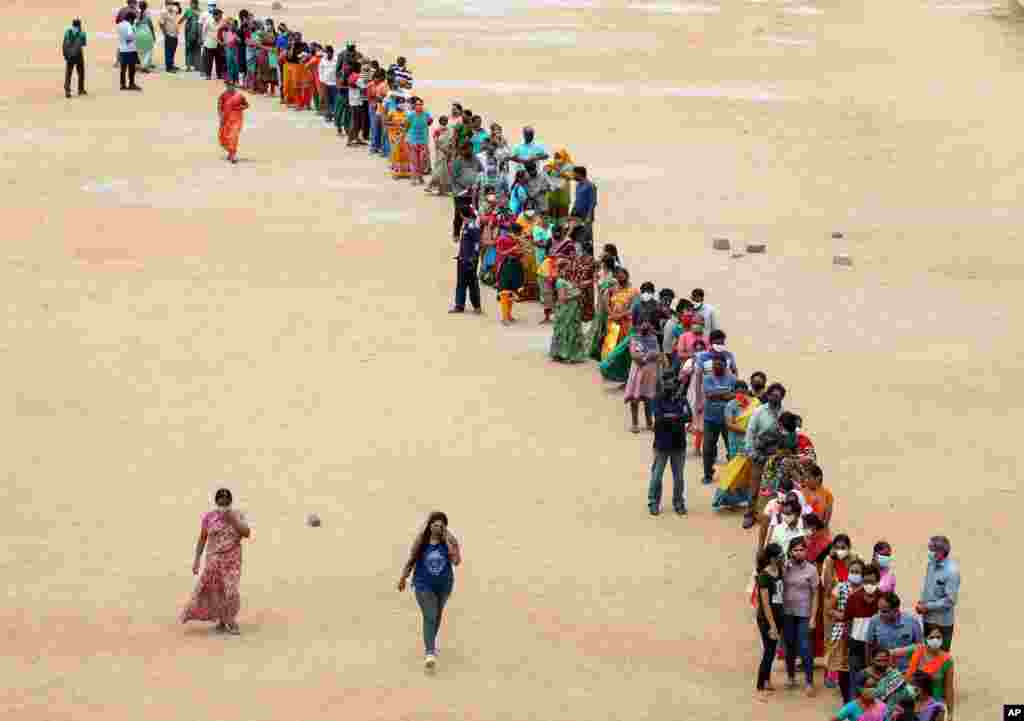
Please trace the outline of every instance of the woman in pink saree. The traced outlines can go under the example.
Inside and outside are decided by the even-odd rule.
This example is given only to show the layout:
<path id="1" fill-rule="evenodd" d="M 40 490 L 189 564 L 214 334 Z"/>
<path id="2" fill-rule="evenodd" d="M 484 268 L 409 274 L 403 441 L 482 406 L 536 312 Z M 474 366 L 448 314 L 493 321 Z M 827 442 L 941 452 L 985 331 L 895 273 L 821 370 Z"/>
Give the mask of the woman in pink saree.
<path id="1" fill-rule="evenodd" d="M 220 488 L 214 494 L 215 509 L 204 515 L 196 548 L 193 572 L 199 579 L 191 598 L 180 617 L 182 624 L 191 620 L 217 621 L 216 631 L 236 635 L 240 633 L 236 620 L 240 609 L 241 539 L 251 537 L 251 531 L 242 513 L 231 508 L 232 496 L 230 489 Z M 205 548 L 206 554 L 205 564 L 200 575 L 200 561 Z"/>

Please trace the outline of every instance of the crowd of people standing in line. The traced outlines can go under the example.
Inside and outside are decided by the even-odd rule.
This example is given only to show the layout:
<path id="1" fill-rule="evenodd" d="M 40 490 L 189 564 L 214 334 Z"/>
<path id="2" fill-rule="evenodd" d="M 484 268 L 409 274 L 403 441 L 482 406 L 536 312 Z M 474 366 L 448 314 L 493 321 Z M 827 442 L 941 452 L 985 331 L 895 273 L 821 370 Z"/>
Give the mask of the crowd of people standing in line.
<path id="1" fill-rule="evenodd" d="M 501 127 L 457 103 L 436 121 L 412 91 L 413 77 L 403 57 L 386 69 L 347 42 L 341 52 L 244 11 L 227 20 L 213 1 L 202 14 L 193 0 L 185 13 L 172 1 L 161 16 L 167 71 L 176 71 L 171 31 L 184 26 L 187 69 L 228 82 L 220 101 L 221 142 L 234 160 L 245 100 L 239 89 L 276 98 L 291 110 L 317 112 L 345 138 L 347 147 L 361 147 L 389 159 L 391 177 L 422 185 L 425 192 L 452 199 L 456 273 L 455 297 L 449 313 L 483 312 L 481 285 L 494 287 L 503 325 L 515 324 L 514 304 L 537 301 L 552 329 L 549 357 L 557 363 L 597 362 L 602 379 L 621 386 L 632 433 L 653 432 L 653 454 L 647 496 L 649 514 L 660 515 L 663 471 L 672 467 L 672 507 L 681 517 L 689 514 L 684 469 L 689 438 L 702 463 L 704 485 L 716 484 L 712 508 L 743 510 L 743 529 L 754 529 L 755 552 L 750 594 L 764 648 L 755 683 L 758 699 L 770 699 L 772 666 L 778 655 L 784 659 L 788 687 L 796 688 L 799 664 L 807 694 L 815 694 L 814 659 L 824 659 L 826 686 L 837 688 L 844 704 L 832 718 L 871 721 L 953 721 L 956 704 L 955 670 L 951 649 L 960 578 L 948 537 L 932 536 L 924 584 L 912 613 L 905 612 L 896 591 L 892 547 L 882 540 L 868 554 L 858 554 L 848 534 L 832 532 L 834 499 L 800 415 L 784 410 L 786 388 L 759 370 L 743 381 L 718 313 L 698 287 L 677 302 L 675 291 L 646 282 L 635 288 L 616 246 L 607 243 L 596 257 L 593 238 L 598 193 L 586 167 L 575 163 L 566 148 L 550 154 L 530 127 L 523 128 L 521 144 L 509 144 Z M 204 516 L 194 571 L 205 547 L 207 564 L 182 620 L 216 620 L 221 631 L 236 633 L 241 539 L 250 536 L 244 516 L 230 510 L 230 491 L 219 489 L 214 512 Z M 425 667 L 436 667 L 438 630 L 462 555 L 443 513 L 434 513 L 418 533 L 398 585 L 403 590 L 410 573 L 423 616 Z M 117 17 L 138 36 L 146 5 L 131 0 Z M 133 88 L 135 59 L 122 46 L 119 58 Z M 721 444 L 726 463 L 718 464 Z"/>

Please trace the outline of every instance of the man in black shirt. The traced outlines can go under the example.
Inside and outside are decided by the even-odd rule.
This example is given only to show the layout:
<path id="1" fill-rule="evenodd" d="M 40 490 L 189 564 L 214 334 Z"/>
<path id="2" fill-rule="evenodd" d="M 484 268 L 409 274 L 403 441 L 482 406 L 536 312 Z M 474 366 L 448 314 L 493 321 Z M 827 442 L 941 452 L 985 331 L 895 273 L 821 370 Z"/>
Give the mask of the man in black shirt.
<path id="1" fill-rule="evenodd" d="M 686 516 L 686 489 L 684 476 L 686 437 L 685 426 L 691 418 L 691 412 L 684 396 L 681 392 L 674 375 L 667 375 L 662 384 L 662 390 L 652 404 L 652 411 L 655 419 L 654 430 L 654 456 L 648 493 L 649 512 L 653 516 L 659 515 L 662 492 L 662 479 L 666 465 L 671 464 L 673 479 L 673 507 L 677 514 Z"/>
<path id="2" fill-rule="evenodd" d="M 477 274 L 477 269 L 481 238 L 481 233 L 475 212 L 471 206 L 465 205 L 460 208 L 462 220 L 458 254 L 455 259 L 457 264 L 457 283 L 455 295 L 455 302 L 449 313 L 464 313 L 466 296 L 468 290 L 470 300 L 476 314 L 482 313 L 479 280 Z"/>

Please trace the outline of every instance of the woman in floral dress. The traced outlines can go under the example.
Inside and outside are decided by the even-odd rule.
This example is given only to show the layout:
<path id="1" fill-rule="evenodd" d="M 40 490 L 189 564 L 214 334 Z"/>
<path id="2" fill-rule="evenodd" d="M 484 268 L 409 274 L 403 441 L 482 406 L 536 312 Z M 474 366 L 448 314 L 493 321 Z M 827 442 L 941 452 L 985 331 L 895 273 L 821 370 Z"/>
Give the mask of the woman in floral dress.
<path id="1" fill-rule="evenodd" d="M 200 577 L 191 598 L 180 617 L 182 623 L 194 620 L 217 622 L 216 630 L 236 635 L 240 633 L 236 619 L 240 609 L 241 539 L 251 537 L 251 531 L 242 513 L 231 508 L 232 492 L 225 488 L 219 488 L 214 495 L 215 509 L 203 516 L 192 571 Z M 205 548 L 206 555 L 205 563 L 200 574 L 200 561 Z"/>

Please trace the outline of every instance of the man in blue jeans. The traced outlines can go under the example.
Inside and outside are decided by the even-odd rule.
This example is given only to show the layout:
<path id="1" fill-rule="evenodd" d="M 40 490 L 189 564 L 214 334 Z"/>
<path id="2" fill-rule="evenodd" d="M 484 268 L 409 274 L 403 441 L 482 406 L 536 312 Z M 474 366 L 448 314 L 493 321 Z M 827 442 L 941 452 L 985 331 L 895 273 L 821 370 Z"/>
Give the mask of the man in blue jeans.
<path id="1" fill-rule="evenodd" d="M 717 454 L 719 437 L 725 443 L 727 438 L 725 420 L 725 410 L 727 405 L 735 396 L 736 378 L 727 369 L 728 358 L 722 353 L 711 353 L 712 373 L 703 375 L 704 406 L 704 435 L 703 444 L 704 484 L 711 484 L 714 472 L 714 464 Z"/>
<path id="2" fill-rule="evenodd" d="M 481 237 L 481 233 L 474 209 L 468 205 L 460 209 L 462 224 L 459 240 L 459 250 L 455 258 L 457 266 L 457 279 L 454 304 L 448 311 L 452 314 L 464 313 L 467 293 L 476 314 L 482 313 L 479 279 L 477 273 Z"/>
<path id="3" fill-rule="evenodd" d="M 650 514 L 655 517 L 659 514 L 662 494 L 662 480 L 666 465 L 670 463 L 673 476 L 673 507 L 678 515 L 687 515 L 686 492 L 684 473 L 686 437 L 685 426 L 692 416 L 683 394 L 679 393 L 674 374 L 668 374 L 663 381 L 663 388 L 652 404 L 652 411 L 654 418 L 654 455 L 648 492 L 648 502 Z"/>

